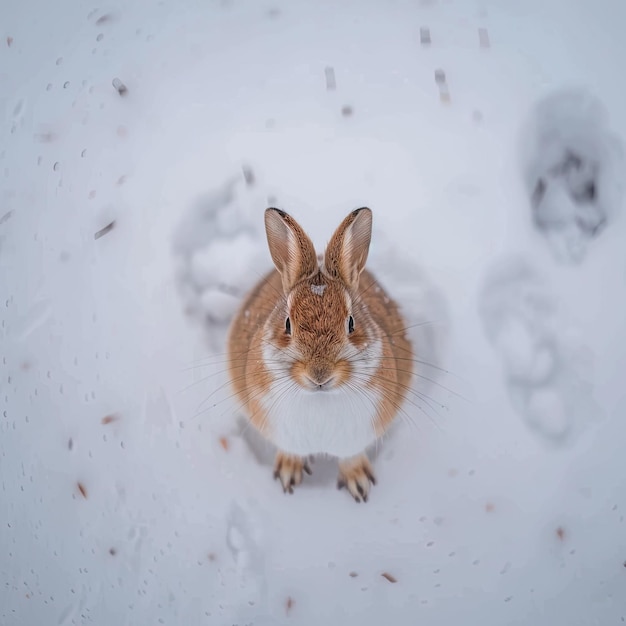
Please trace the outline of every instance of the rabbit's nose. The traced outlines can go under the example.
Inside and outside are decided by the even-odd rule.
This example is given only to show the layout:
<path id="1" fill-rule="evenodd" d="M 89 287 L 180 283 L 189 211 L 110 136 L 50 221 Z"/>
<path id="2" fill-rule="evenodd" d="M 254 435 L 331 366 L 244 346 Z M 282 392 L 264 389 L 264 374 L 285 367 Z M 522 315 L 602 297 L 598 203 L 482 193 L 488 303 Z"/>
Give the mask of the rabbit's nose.
<path id="1" fill-rule="evenodd" d="M 333 376 L 331 368 L 326 365 L 318 364 L 320 365 L 314 365 L 310 367 L 307 373 L 307 378 L 314 384 L 320 387 L 328 384 L 332 380 Z"/>

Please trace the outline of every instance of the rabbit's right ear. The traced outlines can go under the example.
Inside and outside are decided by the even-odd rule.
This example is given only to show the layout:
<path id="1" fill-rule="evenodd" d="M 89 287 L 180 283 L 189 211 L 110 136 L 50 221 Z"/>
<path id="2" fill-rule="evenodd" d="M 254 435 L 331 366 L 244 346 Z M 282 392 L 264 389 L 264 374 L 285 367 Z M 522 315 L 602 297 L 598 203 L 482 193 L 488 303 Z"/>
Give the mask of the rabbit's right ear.
<path id="1" fill-rule="evenodd" d="M 294 285 L 302 279 L 317 272 L 318 264 L 314 247 L 312 242 L 300 226 L 290 215 L 276 208 L 268 208 L 265 212 L 265 226 L 270 253 L 273 261 L 282 278 L 283 288 L 286 294 L 292 289 Z"/>

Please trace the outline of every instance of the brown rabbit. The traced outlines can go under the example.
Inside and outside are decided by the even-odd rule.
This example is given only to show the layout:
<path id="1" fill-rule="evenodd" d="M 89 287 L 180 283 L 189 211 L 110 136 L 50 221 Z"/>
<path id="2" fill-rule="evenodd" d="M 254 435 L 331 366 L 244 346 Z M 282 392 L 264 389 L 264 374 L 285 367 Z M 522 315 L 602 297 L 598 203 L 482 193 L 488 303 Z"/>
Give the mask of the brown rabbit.
<path id="1" fill-rule="evenodd" d="M 372 226 L 372 211 L 363 207 L 349 214 L 334 233 L 323 256 L 318 257 L 310 239 L 291 216 L 275 208 L 265 210 L 265 224 L 270 253 L 276 267 L 252 289 L 231 324 L 228 341 L 230 378 L 250 421 L 263 436 L 277 446 L 274 476 L 280 479 L 285 492 L 292 493 L 294 486 L 300 483 L 304 472 L 311 473 L 308 460 L 311 455 L 328 454 L 339 458 L 338 487 L 346 487 L 357 502 L 366 501 L 375 478 L 365 450 L 379 439 L 394 420 L 411 386 L 413 357 L 412 347 L 405 333 L 405 323 L 396 304 L 364 267 L 368 255 Z"/>

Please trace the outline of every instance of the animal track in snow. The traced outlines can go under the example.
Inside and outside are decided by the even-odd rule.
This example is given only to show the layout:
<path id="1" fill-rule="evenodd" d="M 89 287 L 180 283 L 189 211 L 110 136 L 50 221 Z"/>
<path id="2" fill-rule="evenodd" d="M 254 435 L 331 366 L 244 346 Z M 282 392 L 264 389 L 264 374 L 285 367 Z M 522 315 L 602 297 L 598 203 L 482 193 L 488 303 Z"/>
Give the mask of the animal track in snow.
<path id="1" fill-rule="evenodd" d="M 268 593 L 263 524 L 263 516 L 257 504 L 251 501 L 243 504 L 234 501 L 231 506 L 227 521 L 226 544 L 234 560 L 236 580 L 229 581 L 229 592 L 225 592 L 223 599 L 224 605 L 234 608 L 237 619 L 247 622 L 257 616 L 261 617 L 268 609 Z M 242 601 L 242 595 L 247 601 Z"/>
<path id="2" fill-rule="evenodd" d="M 592 386 L 583 379 L 581 351 L 563 339 L 567 330 L 557 325 L 558 318 L 556 303 L 545 285 L 532 268 L 521 259 L 511 259 L 498 265 L 487 278 L 480 300 L 481 317 L 487 337 L 501 359 L 507 386 L 513 407 L 532 430 L 544 439 L 556 444 L 569 442 L 599 410 L 592 397 Z"/>
<path id="3" fill-rule="evenodd" d="M 535 225 L 545 236 L 555 259 L 563 263 L 579 263 L 584 259 L 589 242 L 600 234 L 615 218 L 619 210 L 623 194 L 622 180 L 623 150 L 622 141 L 609 129 L 607 114 L 601 102 L 587 91 L 571 89 L 554 93 L 538 103 L 530 115 L 523 132 L 522 157 L 523 174 Z"/>
<path id="4" fill-rule="evenodd" d="M 252 218 L 247 205 L 255 204 L 248 199 L 244 181 L 238 177 L 234 177 L 215 191 L 198 200 L 182 217 L 173 238 L 173 248 L 178 286 L 185 310 L 202 321 L 212 348 L 221 350 L 228 325 L 247 290 L 261 277 L 265 270 L 261 268 L 271 269 L 264 247 L 265 236 L 262 230 L 262 220 Z"/>

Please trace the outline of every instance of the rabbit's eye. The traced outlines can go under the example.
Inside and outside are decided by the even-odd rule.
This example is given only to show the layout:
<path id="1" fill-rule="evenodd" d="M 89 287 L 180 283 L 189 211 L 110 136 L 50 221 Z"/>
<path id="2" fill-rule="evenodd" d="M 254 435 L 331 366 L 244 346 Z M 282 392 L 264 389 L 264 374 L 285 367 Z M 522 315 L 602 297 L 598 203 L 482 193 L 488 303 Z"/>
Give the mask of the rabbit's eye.
<path id="1" fill-rule="evenodd" d="M 349 316 L 348 323 L 348 331 L 350 334 L 354 332 L 354 320 L 352 316 Z"/>
<path id="2" fill-rule="evenodd" d="M 285 323 L 285 331 L 287 335 L 291 335 L 291 324 L 290 319 L 291 318 L 287 317 Z"/>

